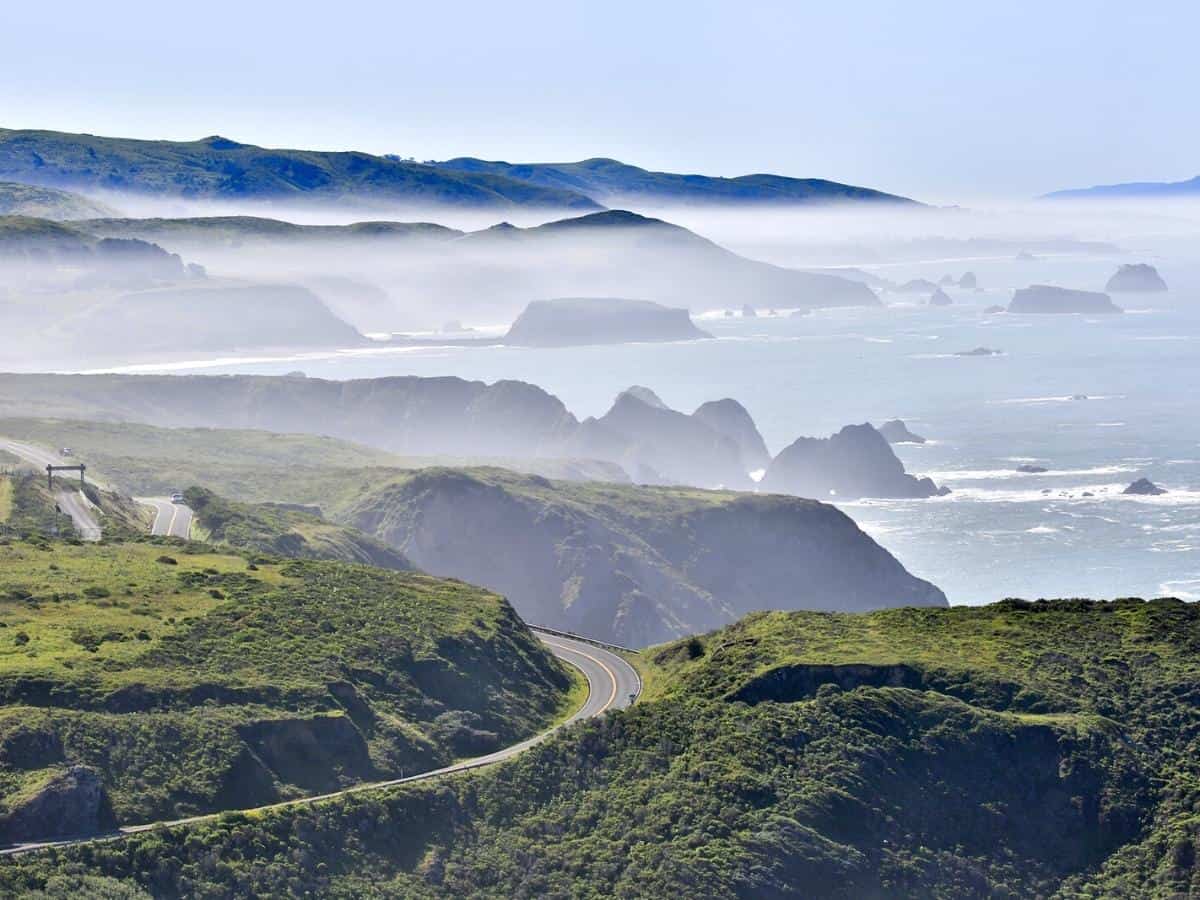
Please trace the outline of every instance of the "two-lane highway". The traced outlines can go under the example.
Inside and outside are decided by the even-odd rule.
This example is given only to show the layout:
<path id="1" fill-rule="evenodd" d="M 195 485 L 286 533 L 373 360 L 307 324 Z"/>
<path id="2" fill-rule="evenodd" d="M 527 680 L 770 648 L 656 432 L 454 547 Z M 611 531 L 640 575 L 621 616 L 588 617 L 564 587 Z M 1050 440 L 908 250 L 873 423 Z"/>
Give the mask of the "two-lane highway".
<path id="1" fill-rule="evenodd" d="M 557 634 L 537 634 L 557 658 L 580 670 L 588 682 L 588 696 L 582 706 L 568 719 L 524 741 L 490 754 L 427 772 L 383 782 L 365 783 L 331 793 L 292 800 L 255 808 L 245 812 L 278 809 L 316 803 L 346 795 L 441 777 L 506 761 L 540 743 L 565 726 L 577 721 L 602 715 L 610 710 L 628 707 L 641 691 L 640 677 L 631 664 L 618 653 L 582 640 L 577 640 Z M 161 828 L 187 825 L 216 819 L 223 813 L 214 813 L 184 819 L 125 826 L 113 833 L 52 841 L 28 843 L 0 849 L 0 856 L 16 855 L 50 847 L 121 840 L 130 835 Z"/>
<path id="2" fill-rule="evenodd" d="M 155 508 L 155 516 L 151 530 L 152 535 L 176 537 L 186 539 L 190 537 L 193 515 L 193 511 L 184 504 L 173 502 L 169 498 L 157 497 L 139 497 L 135 499 L 138 503 Z"/>
<path id="3" fill-rule="evenodd" d="M 64 475 L 55 479 L 54 498 L 59 511 L 69 516 L 80 538 L 86 541 L 99 541 L 101 537 L 101 528 L 93 512 L 93 508 L 76 484 L 72 475 Z M 0 437 L 0 447 L 42 470 L 48 465 L 72 465 L 74 462 L 41 447 Z"/>

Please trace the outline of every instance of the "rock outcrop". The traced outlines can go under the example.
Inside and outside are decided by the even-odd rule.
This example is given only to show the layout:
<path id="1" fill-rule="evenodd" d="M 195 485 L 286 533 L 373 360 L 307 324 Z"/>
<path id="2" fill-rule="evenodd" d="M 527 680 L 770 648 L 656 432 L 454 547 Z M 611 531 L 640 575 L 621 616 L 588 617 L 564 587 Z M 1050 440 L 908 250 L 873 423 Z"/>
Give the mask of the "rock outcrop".
<path id="1" fill-rule="evenodd" d="M 106 791 L 98 773 L 92 768 L 76 765 L 51 776 L 0 817 L 0 842 L 11 843 L 91 835 L 113 830 L 117 825 Z"/>
<path id="2" fill-rule="evenodd" d="M 953 304 L 953 299 L 940 287 L 933 291 L 928 300 L 929 305 L 934 306 L 949 306 Z"/>
<path id="3" fill-rule="evenodd" d="M 1120 266 L 1117 271 L 1108 281 L 1105 289 L 1109 292 L 1138 292 L 1142 293 L 1161 292 L 1168 290 L 1168 286 L 1154 267 L 1148 264 L 1126 264 Z"/>
<path id="4" fill-rule="evenodd" d="M 884 498 L 923 498 L 945 493 L 930 478 L 918 478 L 908 474 L 882 434 L 868 423 L 848 426 L 829 438 L 800 438 L 782 451 L 772 462 L 760 484 L 762 490 L 828 500 L 851 500 L 865 497 Z"/>
<path id="5" fill-rule="evenodd" d="M 954 355 L 962 357 L 988 357 L 992 356 L 1003 355 L 1003 351 L 997 349 L 980 346 L 966 351 L 957 351 Z"/>
<path id="6" fill-rule="evenodd" d="M 687 484 L 703 487 L 747 488 L 751 485 L 738 444 L 702 420 L 668 408 L 652 394 L 653 400 L 649 400 L 635 392 L 627 391 L 619 395 L 610 410 L 595 422 L 600 430 L 592 429 L 585 440 L 571 441 L 569 455 L 606 458 L 602 453 L 611 452 L 611 437 L 599 444 L 594 442 L 595 436 L 617 435 L 624 441 L 618 459 L 638 481 L 638 472 L 652 471 L 658 473 L 664 482 Z"/>
<path id="7" fill-rule="evenodd" d="M 1146 478 L 1142 477 L 1134 481 L 1121 492 L 1126 495 L 1154 496 L 1166 494 L 1166 489 L 1162 488 Z"/>
<path id="8" fill-rule="evenodd" d="M 1016 290 L 1006 312 L 1013 313 L 1042 314 L 1108 314 L 1124 312 L 1119 306 L 1115 305 L 1107 294 L 1058 287 L 1047 285 L 1034 285 L 1028 288 Z"/>
<path id="9" fill-rule="evenodd" d="M 729 398 L 704 403 L 693 412 L 692 416 L 708 425 L 712 429 L 730 439 L 737 445 L 745 471 L 750 472 L 768 467 L 771 458 L 763 439 L 748 411 L 738 401 Z"/>
<path id="10" fill-rule="evenodd" d="M 891 444 L 905 443 L 926 444 L 926 438 L 911 432 L 904 421 L 899 419 L 887 421 L 876 430 Z"/>
<path id="11" fill-rule="evenodd" d="M 935 283 L 927 279 L 920 278 L 913 279 L 900 285 L 895 288 L 896 291 L 902 293 L 919 293 L 930 294 L 937 290 L 939 286 Z"/>
<path id="12" fill-rule="evenodd" d="M 656 342 L 701 339 L 712 336 L 693 325 L 687 309 L 667 307 L 650 301 L 615 298 L 564 298 L 531 302 L 514 322 L 504 339 L 505 343 L 520 346 L 549 347 L 636 342 Z"/>
<path id="13" fill-rule="evenodd" d="M 958 282 L 960 288 L 973 290 L 978 288 L 977 278 L 975 273 L 968 271 L 961 276 Z"/>

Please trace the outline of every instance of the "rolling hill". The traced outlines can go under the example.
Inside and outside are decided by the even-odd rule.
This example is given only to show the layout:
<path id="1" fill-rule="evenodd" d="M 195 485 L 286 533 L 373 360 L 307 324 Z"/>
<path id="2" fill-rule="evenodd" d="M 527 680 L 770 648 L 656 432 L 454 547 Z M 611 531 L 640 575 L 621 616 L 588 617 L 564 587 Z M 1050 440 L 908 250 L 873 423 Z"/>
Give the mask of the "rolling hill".
<path id="1" fill-rule="evenodd" d="M 23 216 L 54 220 L 74 220 L 113 215 L 114 210 L 79 194 L 33 185 L 0 181 L 0 216 Z"/>
<path id="2" fill-rule="evenodd" d="M 576 162 L 519 164 L 463 157 L 435 163 L 440 170 L 501 176 L 543 187 L 578 192 L 605 206 L 629 206 L 640 204 L 770 205 L 774 206 L 860 203 L 918 205 L 910 199 L 871 189 L 820 179 L 801 179 L 769 174 L 756 174 L 727 178 L 651 171 L 612 159 L 594 158 Z"/>
<path id="3" fill-rule="evenodd" d="M 586 897 L 889 900 L 893 898 L 1175 898 L 1194 894 L 1200 833 L 1193 804 L 1200 788 L 1197 641 L 1200 608 L 1174 599 L 1007 601 L 983 607 L 890 610 L 864 615 L 780 613 L 756 614 L 719 631 L 643 651 L 639 659 L 647 691 L 633 708 L 568 729 L 510 764 L 463 779 L 368 794 L 316 809 L 284 810 L 134 837 L 118 848 L 85 847 L 18 859 L 0 871 L 0 887 L 18 895 L 51 885 L 81 891 L 85 877 L 119 897 L 303 895 L 368 898 Z"/>
<path id="4" fill-rule="evenodd" d="M 1044 196 L 1050 199 L 1095 199 L 1166 198 L 1177 197 L 1184 198 L 1200 196 L 1200 175 L 1187 180 L 1175 182 L 1139 182 L 1121 183 L 1055 191 Z"/>
<path id="5" fill-rule="evenodd" d="M 363 153 L 263 148 L 216 136 L 186 142 L 143 140 L 37 130 L 0 129 L 0 179 L 61 189 L 113 193 L 125 193 L 196 200 L 258 200 L 327 203 L 367 206 L 453 206 L 495 208 L 596 209 L 598 204 L 578 193 L 485 173 L 464 173 Z"/>

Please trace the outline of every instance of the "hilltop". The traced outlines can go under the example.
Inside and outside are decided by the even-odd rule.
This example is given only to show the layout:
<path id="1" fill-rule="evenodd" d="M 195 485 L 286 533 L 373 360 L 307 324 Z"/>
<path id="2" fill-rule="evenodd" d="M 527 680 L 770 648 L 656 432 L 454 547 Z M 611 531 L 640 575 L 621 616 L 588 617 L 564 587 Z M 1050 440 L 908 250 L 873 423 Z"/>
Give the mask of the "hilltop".
<path id="1" fill-rule="evenodd" d="M 1200 786 L 1197 752 L 1200 721 L 1195 702 L 1200 608 L 1177 600 L 1011 601 L 975 608 L 891 610 L 862 615 L 759 613 L 725 629 L 646 650 L 639 656 L 648 692 L 633 708 L 570 728 L 509 764 L 471 777 L 356 796 L 340 803 L 133 837 L 117 848 L 85 847 L 19 860 L 0 870 L 0 884 L 15 892 L 40 888 L 47 880 L 89 877 L 110 889 L 144 889 L 156 895 L 312 892 L 323 896 L 496 898 L 518 896 L 759 898 L 1186 897 L 1197 876 L 1194 798 Z"/>
<path id="2" fill-rule="evenodd" d="M 613 159 L 595 158 L 569 163 L 511 163 L 462 157 L 435 163 L 440 170 L 501 176 L 544 187 L 579 192 L 606 206 L 649 204 L 788 205 L 809 205 L 843 203 L 920 205 L 909 199 L 871 189 L 820 179 L 801 179 L 769 174 L 755 174 L 729 178 L 651 171 Z"/>
<path id="3" fill-rule="evenodd" d="M 465 584 L 362 566 L 242 555 L 196 544 L 141 542 L 83 546 L 42 542 L 0 542 L 0 839 L 11 842 L 71 832 L 72 822 L 110 808 L 115 823 L 128 824 L 253 805 L 430 768 L 526 737 L 558 715 L 573 681 L 501 598 Z M 94 791 L 63 794 L 62 781 L 81 767 Z"/>
<path id="4" fill-rule="evenodd" d="M 144 195 L 192 200 L 244 200 L 301 203 L 336 203 L 363 206 L 441 205 L 492 208 L 596 209 L 596 203 L 576 192 L 535 185 L 499 175 L 457 172 L 365 153 L 263 148 L 215 135 L 188 142 L 121 138 L 38 130 L 0 129 L 0 179 L 70 190 Z"/>
<path id="5" fill-rule="evenodd" d="M 1190 179 L 1176 182 L 1133 182 L 1091 186 L 1093 187 L 1059 190 L 1043 196 L 1049 199 L 1108 199 L 1194 197 L 1200 194 L 1200 175 Z"/>
<path id="6" fill-rule="evenodd" d="M 56 220 L 74 220 L 113 215 L 114 211 L 107 206 L 75 193 L 20 183 L 0 181 L 0 216 L 22 216 Z"/>

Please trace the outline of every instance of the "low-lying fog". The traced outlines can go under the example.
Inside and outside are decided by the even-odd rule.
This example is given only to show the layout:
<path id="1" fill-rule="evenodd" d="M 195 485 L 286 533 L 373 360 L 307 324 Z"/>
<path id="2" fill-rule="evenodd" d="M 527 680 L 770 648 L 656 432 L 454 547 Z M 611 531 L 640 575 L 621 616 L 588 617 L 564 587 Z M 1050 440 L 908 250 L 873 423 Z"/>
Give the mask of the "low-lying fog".
<path id="1" fill-rule="evenodd" d="M 97 255 L 95 244 L 7 257 L 2 276 L 3 369 L 108 369 L 282 373 L 294 370 L 332 379 L 407 374 L 529 380 L 556 394 L 579 416 L 603 414 L 619 389 L 645 383 L 679 410 L 728 395 L 745 403 L 774 453 L 800 435 L 828 435 L 846 423 L 903 418 L 930 442 L 896 447 L 910 472 L 930 475 L 953 491 L 942 499 L 855 502 L 845 508 L 913 571 L 941 586 L 953 602 L 984 602 L 1004 593 L 1024 596 L 1158 594 L 1200 597 L 1200 432 L 1193 395 L 1200 367 L 1200 205 L 1181 203 L 1096 204 L 1037 201 L 1003 208 L 778 211 L 684 208 L 645 211 L 701 235 L 629 225 L 535 231 L 271 234 L 272 228 L 78 225 L 85 232 L 145 237 L 180 257 Z M 502 332 L 529 301 L 566 295 L 640 297 L 686 308 L 717 339 L 552 350 L 453 342 Z M 1007 315 L 986 312 L 1007 305 L 1014 289 L 1042 283 L 1102 292 L 1119 264 L 1151 263 L 1170 286 L 1168 292 L 1112 294 L 1125 315 Z M 789 309 L 823 305 L 824 288 L 763 264 L 828 271 L 868 285 L 879 306 L 821 309 L 791 318 Z M 361 339 L 354 332 L 432 333 L 432 345 L 385 344 Z M 428 210 L 420 218 L 466 231 L 495 221 Z M 1128 497 L 1123 486 L 1145 476 L 1168 489 L 1159 497 Z M 940 283 L 950 305 L 931 306 L 927 282 Z M 320 214 L 321 224 L 357 220 L 348 210 Z M 453 321 L 463 330 L 437 334 Z M 969 271 L 977 286 L 959 284 Z"/>

